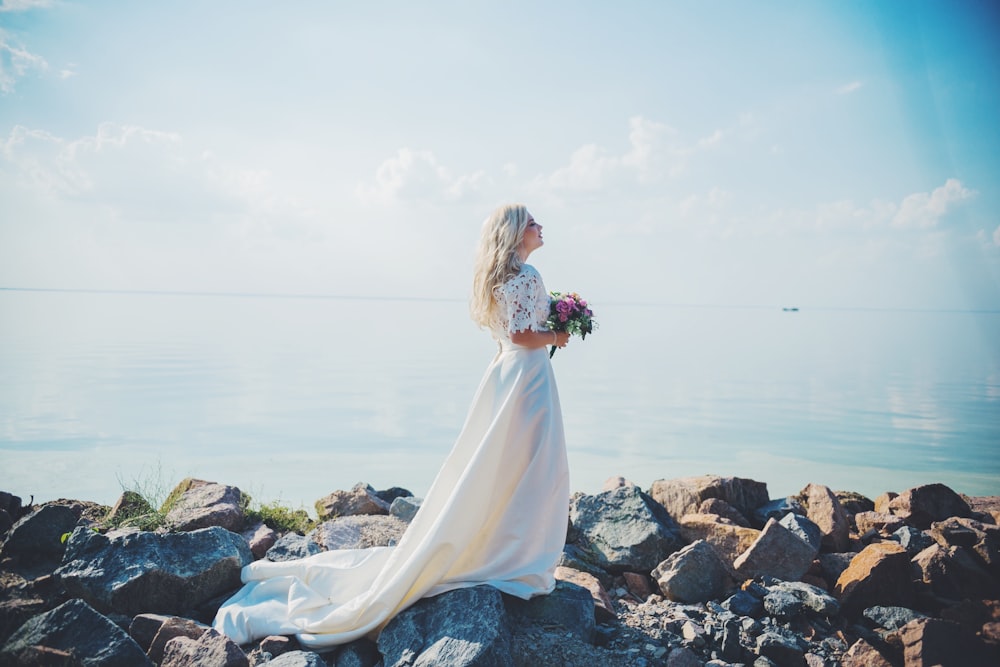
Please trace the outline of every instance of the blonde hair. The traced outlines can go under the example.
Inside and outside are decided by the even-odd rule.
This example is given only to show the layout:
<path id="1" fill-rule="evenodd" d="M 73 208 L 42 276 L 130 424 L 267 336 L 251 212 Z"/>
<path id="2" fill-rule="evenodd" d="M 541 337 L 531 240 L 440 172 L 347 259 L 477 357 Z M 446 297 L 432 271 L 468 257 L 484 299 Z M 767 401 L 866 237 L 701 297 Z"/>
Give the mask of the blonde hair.
<path id="1" fill-rule="evenodd" d="M 472 319 L 481 327 L 489 327 L 502 320 L 494 294 L 495 289 L 520 272 L 523 263 L 518 252 L 531 216 L 523 204 L 509 204 L 497 208 L 483 224 L 475 264 L 473 279 L 473 290 L 470 306 Z"/>

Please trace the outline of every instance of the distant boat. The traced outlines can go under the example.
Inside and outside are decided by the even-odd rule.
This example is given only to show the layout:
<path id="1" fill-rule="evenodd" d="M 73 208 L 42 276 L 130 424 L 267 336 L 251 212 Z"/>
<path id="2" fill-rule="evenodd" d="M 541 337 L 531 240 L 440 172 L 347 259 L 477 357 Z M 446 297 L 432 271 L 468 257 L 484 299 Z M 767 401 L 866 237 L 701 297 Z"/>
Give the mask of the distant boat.
<path id="1" fill-rule="evenodd" d="M 781 309 L 785 312 L 798 312 L 800 308 L 796 307 L 784 307 Z"/>

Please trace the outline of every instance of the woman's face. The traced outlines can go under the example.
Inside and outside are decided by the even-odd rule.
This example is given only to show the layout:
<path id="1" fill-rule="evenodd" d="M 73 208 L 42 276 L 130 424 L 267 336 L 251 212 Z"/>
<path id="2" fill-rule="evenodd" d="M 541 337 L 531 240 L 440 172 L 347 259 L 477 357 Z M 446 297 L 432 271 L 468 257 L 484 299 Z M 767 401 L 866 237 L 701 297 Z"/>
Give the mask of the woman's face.
<path id="1" fill-rule="evenodd" d="M 529 213 L 527 226 L 524 232 L 523 238 L 519 247 L 520 254 L 523 259 L 527 258 L 530 253 L 543 245 L 542 226 L 536 222 Z"/>

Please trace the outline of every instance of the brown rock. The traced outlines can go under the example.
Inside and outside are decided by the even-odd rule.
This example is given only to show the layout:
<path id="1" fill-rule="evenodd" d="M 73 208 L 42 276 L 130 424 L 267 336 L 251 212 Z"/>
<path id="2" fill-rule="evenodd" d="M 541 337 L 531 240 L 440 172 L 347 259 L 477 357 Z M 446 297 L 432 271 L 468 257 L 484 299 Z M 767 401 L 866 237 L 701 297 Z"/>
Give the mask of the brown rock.
<path id="1" fill-rule="evenodd" d="M 968 504 L 953 490 L 942 484 L 931 484 L 915 487 L 905 491 L 889 503 L 889 511 L 902 518 L 909 524 L 922 530 L 928 528 L 932 522 L 939 521 L 952 517 L 970 517 L 972 512 Z"/>
<path id="2" fill-rule="evenodd" d="M 758 538 L 761 531 L 721 522 L 717 515 L 703 514 L 689 514 L 683 516 L 679 522 L 681 535 L 688 543 L 703 540 L 710 544 L 724 563 L 731 569 L 736 558 L 750 547 Z"/>
<path id="3" fill-rule="evenodd" d="M 990 660 L 991 656 L 982 642 L 975 637 L 963 631 L 958 624 L 940 619 L 926 617 L 912 620 L 900 629 L 899 634 L 903 645 L 904 659 L 906 667 L 976 667 L 997 664 Z"/>
<path id="4" fill-rule="evenodd" d="M 641 600 L 645 600 L 658 590 L 654 586 L 651 578 L 644 574 L 626 571 L 622 573 L 626 586 L 631 593 Z"/>
<path id="5" fill-rule="evenodd" d="M 657 566 L 653 574 L 662 593 L 669 600 L 686 603 L 704 602 L 721 596 L 734 587 L 730 574 L 731 568 L 722 562 L 714 548 L 702 539 L 685 547 L 671 555 Z"/>
<path id="6" fill-rule="evenodd" d="M 862 494 L 852 491 L 835 491 L 834 493 L 841 505 L 850 516 L 860 512 L 875 511 L 875 505 L 873 501 Z"/>
<path id="7" fill-rule="evenodd" d="M 849 616 L 856 615 L 868 607 L 877 605 L 911 607 L 914 596 L 910 580 L 909 555 L 903 547 L 893 542 L 882 542 L 869 545 L 854 557 L 847 568 L 839 577 L 834 587 L 834 592 L 841 602 L 843 613 Z"/>
<path id="8" fill-rule="evenodd" d="M 854 520 L 858 533 L 863 535 L 871 531 L 886 534 L 890 534 L 894 532 L 904 525 L 904 521 L 899 517 L 889 513 L 882 513 L 871 511 L 865 511 L 854 514 Z"/>
<path id="9" fill-rule="evenodd" d="M 996 579 L 963 547 L 944 547 L 939 544 L 932 544 L 912 558 L 912 574 L 934 597 L 944 600 L 980 599 L 995 597 L 1000 591 Z"/>
<path id="10" fill-rule="evenodd" d="M 237 534 L 242 528 L 244 520 L 241 491 L 235 487 L 202 480 L 186 479 L 170 495 L 175 498 L 165 518 L 165 523 L 169 529 L 177 531 L 190 531 L 213 526 L 220 526 Z M 186 489 L 177 494 L 178 490 L 186 487 Z"/>
<path id="11" fill-rule="evenodd" d="M 242 533 L 243 537 L 246 539 L 255 560 L 258 560 L 264 557 L 268 549 L 270 549 L 278 539 L 278 534 L 271 528 L 263 523 L 257 523 Z"/>
<path id="12" fill-rule="evenodd" d="M 874 499 L 874 511 L 878 513 L 890 513 L 889 507 L 889 503 L 900 494 L 893 492 L 885 492 Z"/>
<path id="13" fill-rule="evenodd" d="M 973 497 L 963 496 L 963 499 L 968 503 L 974 514 L 979 516 L 974 517 L 985 523 L 991 523 L 987 517 L 991 517 L 993 525 L 1000 524 L 1000 496 L 974 496 Z"/>
<path id="14" fill-rule="evenodd" d="M 129 636 L 141 647 L 144 652 L 148 650 L 160 628 L 169 620 L 174 617 L 168 615 L 144 613 L 134 616 L 128 629 Z"/>
<path id="15" fill-rule="evenodd" d="M 837 498 L 830 488 L 822 485 L 810 484 L 800 493 L 807 510 L 807 517 L 820 528 L 822 535 L 822 547 L 824 551 L 837 552 L 843 552 L 848 550 L 850 545 L 850 525 L 847 514 Z"/>
<path id="16" fill-rule="evenodd" d="M 721 498 L 710 498 L 703 501 L 698 508 L 698 513 L 703 514 L 713 514 L 726 519 L 736 525 L 749 528 L 750 525 L 746 518 L 737 509 Z"/>
<path id="17" fill-rule="evenodd" d="M 214 667 L 249 667 L 249 661 L 246 655 L 234 642 L 213 629 L 209 629 L 197 640 L 184 636 L 175 637 L 166 644 L 166 649 L 160 667 L 206 667 L 210 665 Z"/>
<path id="18" fill-rule="evenodd" d="M 358 483 L 350 491 L 340 490 L 336 491 L 316 502 L 315 507 L 320 521 L 342 516 L 365 515 L 389 515 L 390 504 L 379 497 L 373 487 L 364 483 Z"/>
<path id="19" fill-rule="evenodd" d="M 701 503 L 708 498 L 720 498 L 734 507 L 745 517 L 752 516 L 755 509 L 769 502 L 766 484 L 745 478 L 706 475 L 702 476 L 654 481 L 648 494 L 664 507 L 671 516 L 675 518 L 696 512 Z"/>
<path id="20" fill-rule="evenodd" d="M 335 518 L 322 523 L 310 532 L 307 536 L 326 550 L 351 549 L 363 549 L 378 546 L 390 546 L 398 542 L 409 524 L 394 516 L 380 515 L 353 515 Z"/>
<path id="21" fill-rule="evenodd" d="M 734 568 L 741 577 L 751 579 L 763 576 L 769 576 L 786 581 L 798 581 L 808 570 L 817 554 L 815 548 L 771 518 L 753 544 L 734 560 Z"/>
<path id="22" fill-rule="evenodd" d="M 842 667 L 894 667 L 893 663 L 888 659 L 865 639 L 861 638 L 856 641 L 844 655 L 842 661 Z"/>
<path id="23" fill-rule="evenodd" d="M 588 573 L 566 567 L 558 566 L 555 570 L 554 576 L 558 580 L 566 581 L 582 587 L 589 591 L 594 601 L 596 621 L 601 622 L 616 618 L 616 614 L 613 604 L 607 591 L 596 577 Z"/>
<path id="24" fill-rule="evenodd" d="M 942 521 L 933 523 L 928 532 L 939 544 L 945 547 L 958 546 L 968 548 L 994 576 L 1000 575 L 1000 527 L 990 524 L 985 524 L 970 518 L 952 517 Z"/>
<path id="25" fill-rule="evenodd" d="M 113 506 L 106 519 L 107 522 L 116 525 L 120 525 L 128 520 L 153 513 L 153 509 L 146 499 L 138 493 L 133 491 L 125 491 L 118 499 Z"/>
<path id="26" fill-rule="evenodd" d="M 162 624 L 147 649 L 147 655 L 154 663 L 158 664 L 163 660 L 166 643 L 177 637 L 187 637 L 193 639 L 199 639 L 210 627 L 189 619 L 178 617 L 171 617 Z"/>

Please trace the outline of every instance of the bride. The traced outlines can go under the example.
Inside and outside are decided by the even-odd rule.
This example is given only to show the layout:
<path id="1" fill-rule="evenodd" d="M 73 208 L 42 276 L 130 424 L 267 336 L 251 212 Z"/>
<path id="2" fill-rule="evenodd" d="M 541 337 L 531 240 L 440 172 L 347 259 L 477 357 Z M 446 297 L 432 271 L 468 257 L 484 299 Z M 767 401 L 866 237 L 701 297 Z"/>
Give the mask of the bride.
<path id="1" fill-rule="evenodd" d="M 422 598 L 460 588 L 488 584 L 505 593 L 525 599 L 554 590 L 553 571 L 564 545 L 568 511 L 568 472 L 559 399 L 546 345 L 566 346 L 570 334 L 546 329 L 550 300 L 539 273 L 525 262 L 531 253 L 543 245 L 542 228 L 522 205 L 505 205 L 496 210 L 483 225 L 473 281 L 471 312 L 475 322 L 488 328 L 500 346 L 475 395 L 464 426 L 415 517 L 396 546 L 330 551 L 288 562 L 257 561 L 242 570 L 243 588 L 219 608 L 213 627 L 241 644 L 273 634 L 294 634 L 305 647 L 320 648 L 342 644 L 380 630 L 393 616 Z"/>

